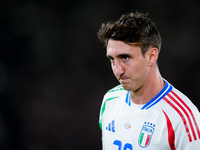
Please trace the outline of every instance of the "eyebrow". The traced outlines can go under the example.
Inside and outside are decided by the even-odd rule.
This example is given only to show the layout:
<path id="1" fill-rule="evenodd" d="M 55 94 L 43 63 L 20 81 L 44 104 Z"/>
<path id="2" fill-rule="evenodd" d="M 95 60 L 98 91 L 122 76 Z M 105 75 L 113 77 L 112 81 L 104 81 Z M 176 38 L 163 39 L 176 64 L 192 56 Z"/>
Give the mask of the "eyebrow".
<path id="1" fill-rule="evenodd" d="M 112 58 L 112 56 L 108 55 L 105 56 L 108 58 Z"/>
<path id="2" fill-rule="evenodd" d="M 117 55 L 120 57 L 129 56 L 131 55 L 127 53 L 126 53 L 124 54 Z"/>
<path id="3" fill-rule="evenodd" d="M 130 56 L 130 54 L 128 53 L 123 53 L 116 56 L 119 57 Z M 110 58 L 114 58 L 112 56 L 108 55 L 106 55 L 106 57 Z"/>

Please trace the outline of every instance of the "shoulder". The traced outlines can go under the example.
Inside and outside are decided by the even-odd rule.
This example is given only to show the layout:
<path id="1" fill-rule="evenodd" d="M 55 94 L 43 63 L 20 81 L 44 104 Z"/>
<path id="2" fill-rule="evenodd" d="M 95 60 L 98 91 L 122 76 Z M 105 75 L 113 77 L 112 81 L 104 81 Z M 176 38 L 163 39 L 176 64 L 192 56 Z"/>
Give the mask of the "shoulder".
<path id="1" fill-rule="evenodd" d="M 172 112 L 176 112 L 180 117 L 180 119 L 183 119 L 183 117 L 185 114 L 187 118 L 189 116 L 187 115 L 193 112 L 197 112 L 196 111 L 198 112 L 198 109 L 197 108 L 188 97 L 177 89 L 173 87 L 173 89 L 163 98 L 165 102 L 165 103 L 169 104 L 164 106 L 167 106 L 163 108 L 166 110 L 167 109 L 171 111 L 169 111 L 174 117 L 174 113 Z"/>
<path id="2" fill-rule="evenodd" d="M 119 103 L 122 103 L 121 99 L 124 99 L 126 97 L 127 91 L 123 89 L 124 88 L 120 85 L 116 86 L 113 88 L 107 91 L 103 98 L 101 109 L 102 115 L 105 109 L 105 107 L 108 107 L 108 103 L 111 108 L 114 104 L 115 105 Z"/>
<path id="3" fill-rule="evenodd" d="M 107 91 L 103 98 L 103 100 L 101 106 L 100 112 L 99 123 L 101 130 L 102 128 L 102 123 L 103 117 L 106 111 L 107 111 L 111 112 L 109 111 L 113 110 L 114 106 L 119 105 L 124 102 L 119 100 L 124 99 L 122 98 L 126 97 L 127 90 L 126 92 L 121 85 L 117 85 L 119 86 L 116 86 L 113 88 Z"/>
<path id="4" fill-rule="evenodd" d="M 124 90 L 121 84 L 119 85 L 118 85 L 114 87 L 108 91 L 107 91 L 106 95 L 108 93 L 116 92 Z"/>
<path id="5" fill-rule="evenodd" d="M 162 108 L 168 117 L 167 117 L 171 123 L 175 132 L 177 136 L 181 135 L 184 140 L 191 142 L 197 140 L 197 137 L 200 137 L 200 125 L 199 120 L 200 122 L 200 116 L 199 112 L 197 108 L 188 97 L 177 89 L 173 87 L 172 91 L 167 94 L 164 98 L 164 101 L 168 104 L 164 107 Z"/>
<path id="6" fill-rule="evenodd" d="M 197 109 L 196 107 L 188 97 L 177 89 L 176 88 L 172 88 L 174 89 L 168 94 L 168 99 L 172 102 L 171 106 L 177 107 L 181 109 L 190 109 L 188 108 L 193 109 Z"/>
<path id="7" fill-rule="evenodd" d="M 123 85 L 118 85 L 114 87 L 106 92 L 103 99 L 103 103 L 106 103 L 104 102 L 110 100 L 115 99 L 125 94 L 126 93 L 128 92 L 124 90 L 122 86 Z"/>

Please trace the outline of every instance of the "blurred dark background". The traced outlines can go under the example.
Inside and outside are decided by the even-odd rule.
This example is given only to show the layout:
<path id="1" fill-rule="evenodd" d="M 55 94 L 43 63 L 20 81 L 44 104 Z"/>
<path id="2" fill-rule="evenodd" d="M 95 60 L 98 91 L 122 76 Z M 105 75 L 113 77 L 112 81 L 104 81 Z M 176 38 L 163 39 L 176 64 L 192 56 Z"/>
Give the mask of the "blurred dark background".
<path id="1" fill-rule="evenodd" d="M 200 52 L 199 48 L 200 36 L 200 0 L 103 0 L 78 0 L 74 1 L 64 0 L 1 0 L 0 3 L 0 150 L 7 150 L 97 150 L 101 150 L 101 133 L 98 123 L 99 111 L 102 99 L 106 91 L 118 84 L 111 70 L 109 62 L 105 56 L 106 51 L 103 45 L 97 38 L 96 34 L 102 23 L 105 22 L 118 19 L 122 13 L 138 10 L 145 13 L 149 12 L 149 16 L 155 22 L 161 34 L 163 42 L 161 53 L 158 62 L 161 73 L 163 77 L 188 96 L 199 109 L 200 94 L 199 90 L 200 78 Z"/>

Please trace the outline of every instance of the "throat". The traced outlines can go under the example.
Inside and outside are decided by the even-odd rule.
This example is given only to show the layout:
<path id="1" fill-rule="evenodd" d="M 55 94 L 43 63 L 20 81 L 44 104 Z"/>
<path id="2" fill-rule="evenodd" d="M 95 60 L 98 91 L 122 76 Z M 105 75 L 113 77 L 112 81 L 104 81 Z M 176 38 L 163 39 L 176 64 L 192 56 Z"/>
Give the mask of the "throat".
<path id="1" fill-rule="evenodd" d="M 149 86 L 145 88 L 141 89 L 140 89 L 137 91 L 130 91 L 130 96 L 131 102 L 133 102 L 135 104 L 139 105 L 143 105 L 145 104 L 154 98 L 164 87 L 166 83 L 162 80 L 162 82 L 156 86 Z"/>

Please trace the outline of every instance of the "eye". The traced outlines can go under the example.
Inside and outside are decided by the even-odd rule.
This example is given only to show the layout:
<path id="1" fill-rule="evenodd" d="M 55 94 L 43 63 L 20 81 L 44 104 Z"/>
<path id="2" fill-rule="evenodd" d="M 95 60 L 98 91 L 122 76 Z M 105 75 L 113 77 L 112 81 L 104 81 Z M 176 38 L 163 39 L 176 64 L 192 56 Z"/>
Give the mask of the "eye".
<path id="1" fill-rule="evenodd" d="M 128 61 L 130 57 L 128 56 L 122 56 L 122 58 L 124 61 Z"/>
<path id="2" fill-rule="evenodd" d="M 110 56 L 107 56 L 110 62 L 113 62 L 114 60 L 114 58 Z"/>

